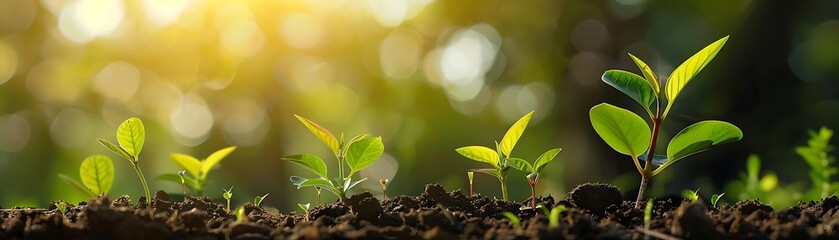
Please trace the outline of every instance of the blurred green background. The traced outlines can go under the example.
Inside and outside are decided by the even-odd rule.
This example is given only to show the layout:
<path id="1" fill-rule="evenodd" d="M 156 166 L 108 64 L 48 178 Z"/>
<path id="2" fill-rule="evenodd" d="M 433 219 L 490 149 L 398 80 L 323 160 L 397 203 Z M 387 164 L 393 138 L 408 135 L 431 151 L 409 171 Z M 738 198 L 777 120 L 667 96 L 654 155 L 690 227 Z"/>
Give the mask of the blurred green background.
<path id="1" fill-rule="evenodd" d="M 86 197 L 58 180 L 56 173 L 77 177 L 80 162 L 91 154 L 107 154 L 113 158 L 117 177 L 110 195 L 141 196 L 142 189 L 129 164 L 98 145 L 96 138 L 116 139 L 115 130 L 121 121 L 135 115 L 146 123 L 147 137 L 140 164 L 154 189 L 181 192 L 177 184 L 152 180 L 157 175 L 181 170 L 168 156 L 175 151 L 203 158 L 217 149 L 235 144 L 239 148 L 210 173 L 206 194 L 219 199 L 223 188 L 234 186 L 234 203 L 244 203 L 257 194 L 271 193 L 264 203 L 290 212 L 298 202 L 315 202 L 314 189 L 295 190 L 287 178 L 292 174 L 309 175 L 308 171 L 278 159 L 283 155 L 315 152 L 335 167 L 328 150 L 292 116 L 296 113 L 316 121 L 335 133 L 383 135 L 387 154 L 360 175 L 371 178 L 358 189 L 380 194 L 377 178 L 392 178 L 388 193 L 417 195 L 426 183 L 440 183 L 448 189 L 468 188 L 466 169 L 483 166 L 458 155 L 453 148 L 469 145 L 491 146 L 517 118 L 534 109 L 536 113 L 513 154 L 531 160 L 549 148 L 563 147 L 558 159 L 547 167 L 537 192 L 562 197 L 575 185 L 589 181 L 617 183 L 628 196 L 634 195 L 639 177 L 630 161 L 607 146 L 590 127 L 587 109 L 603 101 L 641 112 L 632 100 L 599 80 L 604 69 L 617 68 L 638 72 L 626 53 L 630 52 L 645 60 L 663 78 L 691 54 L 726 34 L 732 37 L 713 62 L 685 89 L 662 131 L 665 139 L 700 119 L 721 119 L 742 127 L 744 140 L 682 161 L 653 181 L 652 196 L 678 195 L 682 189 L 701 187 L 703 197 L 722 191 L 724 185 L 745 171 L 746 157 L 752 152 L 762 156 L 764 169 L 774 170 L 783 185 L 796 183 L 802 187 L 776 191 L 803 191 L 808 185 L 807 165 L 792 149 L 806 143 L 808 129 L 839 126 L 839 0 L 780 1 L 746 0 L 666 1 L 644 0 L 551 1 L 317 0 L 249 1 L 229 0 L 0 0 L 0 195 L 0 206 L 45 206 L 52 200 L 84 201 Z M 521 201 L 530 195 L 523 174 L 513 172 L 509 182 L 511 199 Z M 499 197 L 498 182 L 488 176 L 476 176 L 476 192 Z"/>

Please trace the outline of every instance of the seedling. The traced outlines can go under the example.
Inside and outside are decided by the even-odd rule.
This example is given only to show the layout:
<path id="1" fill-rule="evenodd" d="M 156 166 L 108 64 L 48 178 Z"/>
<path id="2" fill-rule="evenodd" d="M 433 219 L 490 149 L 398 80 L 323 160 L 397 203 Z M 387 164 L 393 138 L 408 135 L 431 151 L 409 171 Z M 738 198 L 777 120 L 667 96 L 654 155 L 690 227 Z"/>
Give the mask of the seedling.
<path id="1" fill-rule="evenodd" d="M 230 205 L 231 207 L 231 201 L 233 193 L 232 192 L 233 186 L 230 186 L 232 187 L 223 191 L 225 191 L 223 194 L 223 198 L 226 199 L 227 204 L 226 207 L 226 211 L 229 213 L 231 210 Z"/>
<path id="2" fill-rule="evenodd" d="M 716 208 L 716 206 L 718 202 L 723 195 L 725 195 L 725 193 L 720 193 L 722 194 L 713 194 L 710 200 L 712 206 Z"/>
<path id="3" fill-rule="evenodd" d="M 474 184 L 473 186 L 474 172 L 472 171 L 468 171 L 467 174 L 469 182 L 469 195 L 471 198 L 474 194 Z"/>
<path id="4" fill-rule="evenodd" d="M 605 103 L 594 106 L 590 111 L 590 118 L 595 131 L 607 144 L 619 153 L 630 156 L 642 178 L 635 207 L 640 210 L 646 188 L 651 178 L 672 164 L 684 158 L 722 144 L 737 141 L 742 138 L 742 131 L 734 125 L 726 122 L 713 120 L 702 121 L 689 126 L 678 133 L 668 144 L 666 155 L 655 154 L 656 145 L 663 120 L 667 117 L 677 97 L 688 82 L 700 72 L 716 55 L 729 38 L 727 36 L 711 44 L 689 58 L 675 69 L 666 82 L 666 86 L 661 86 L 653 71 L 643 61 L 631 54 L 629 55 L 640 69 L 644 77 L 624 70 L 607 70 L 602 77 L 603 81 L 629 96 L 641 105 L 648 114 L 652 123 L 652 128 L 638 115 L 628 110 Z M 642 168 L 640 161 L 646 162 Z M 662 108 L 666 100 L 666 107 Z"/>
<path id="5" fill-rule="evenodd" d="M 836 167 L 831 166 L 836 159 L 828 154 L 833 150 L 833 146 L 829 144 L 833 131 L 826 127 L 822 127 L 818 132 L 810 131 L 810 138 L 807 146 L 796 147 L 796 151 L 807 163 L 811 168 L 809 174 L 813 183 L 813 187 L 809 194 L 813 199 L 824 198 L 829 196 L 836 191 L 832 185 L 831 180 L 831 175 L 839 171 Z"/>
<path id="6" fill-rule="evenodd" d="M 61 201 L 57 203 L 56 202 L 56 207 L 59 212 L 63 215 L 65 214 L 67 206 L 67 203 Z"/>
<path id="7" fill-rule="evenodd" d="M 565 211 L 566 209 L 564 205 L 559 205 L 552 208 L 548 217 L 549 217 L 549 227 L 554 228 L 558 227 L 559 225 L 559 221 L 561 213 Z"/>
<path id="8" fill-rule="evenodd" d="M 766 200 L 770 197 L 769 193 L 773 191 L 777 187 L 778 179 L 777 175 L 770 171 L 765 172 L 761 177 L 761 161 L 759 156 L 755 154 L 752 154 L 747 157 L 746 172 L 740 172 L 740 181 L 734 180 L 726 186 L 726 191 L 731 192 L 739 192 L 738 199 L 761 199 Z"/>
<path id="9" fill-rule="evenodd" d="M 379 182 L 382 187 L 383 191 L 383 200 L 387 200 L 387 194 L 386 189 L 387 191 L 387 186 L 389 183 L 389 179 L 385 179 L 380 179 Z"/>
<path id="10" fill-rule="evenodd" d="M 548 163 L 552 161 L 561 150 L 561 148 L 555 148 L 550 150 L 549 150 L 537 158 L 533 165 L 522 159 L 518 158 L 509 158 L 508 160 L 510 165 L 514 168 L 521 171 L 527 173 L 526 178 L 531 188 L 532 197 L 531 198 L 531 208 L 536 208 L 537 199 L 536 198 L 536 186 L 539 180 L 540 173 Z"/>
<path id="11" fill-rule="evenodd" d="M 139 153 L 141 152 L 145 139 L 145 131 L 144 126 L 141 120 L 135 117 L 131 117 L 119 125 L 117 132 L 117 136 L 118 146 L 105 139 L 97 139 L 99 143 L 114 153 L 129 161 L 139 178 L 146 195 L 146 203 L 150 205 L 151 197 L 148 185 L 144 176 L 139 166 Z"/>
<path id="12" fill-rule="evenodd" d="M 321 192 L 322 188 L 318 186 L 315 187 L 315 188 L 317 196 L 317 201 L 319 207 L 322 203 L 321 202 Z"/>
<path id="13" fill-rule="evenodd" d="M 302 204 L 298 203 L 298 207 L 304 211 L 304 220 L 305 222 L 309 222 L 309 216 L 310 203 Z"/>
<path id="14" fill-rule="evenodd" d="M 183 170 L 178 172 L 178 175 L 180 179 L 184 196 L 188 195 L 187 194 L 186 189 L 186 182 L 185 177 L 186 171 Z"/>
<path id="15" fill-rule="evenodd" d="M 63 181 L 74 188 L 91 196 L 91 197 L 95 197 L 100 194 L 107 194 L 111 187 L 114 180 L 114 167 L 111 159 L 103 155 L 93 155 L 82 161 L 79 171 L 80 172 L 81 182 L 62 174 L 58 174 L 58 177 Z"/>
<path id="16" fill-rule="evenodd" d="M 206 179 L 209 172 L 227 156 L 235 150 L 237 146 L 231 146 L 217 151 L 208 156 L 206 159 L 200 160 L 194 157 L 185 154 L 175 153 L 170 155 L 171 159 L 184 169 L 190 174 L 177 176 L 172 174 L 164 174 L 158 177 L 159 180 L 171 181 L 184 184 L 190 187 L 196 195 L 202 195 L 203 189 L 207 183 Z"/>
<path id="17" fill-rule="evenodd" d="M 520 228 L 520 221 L 518 217 L 514 214 L 510 212 L 502 212 L 503 216 L 507 218 L 513 225 L 516 228 Z"/>
<path id="18" fill-rule="evenodd" d="M 649 231 L 651 219 L 652 212 L 653 206 L 653 200 L 651 199 L 649 199 L 646 204 L 646 205 L 644 213 L 644 229 L 648 231 Z M 647 238 L 647 236 L 644 237 Z"/>
<path id="19" fill-rule="evenodd" d="M 256 196 L 253 201 L 253 205 L 257 207 L 259 207 L 261 203 L 269 194 L 269 193 L 264 194 L 266 195 L 260 196 Z"/>
<path id="20" fill-rule="evenodd" d="M 496 177 L 501 184 L 502 196 L 504 200 L 508 199 L 506 180 L 507 174 L 510 168 L 510 155 L 515 145 L 526 128 L 528 123 L 532 117 L 533 112 L 531 111 L 516 122 L 510 127 L 501 140 L 501 143 L 496 142 L 496 150 L 481 146 L 469 146 L 456 149 L 457 152 L 465 157 L 475 161 L 486 163 L 494 168 L 477 169 L 473 169 L 469 171 L 484 173 Z"/>
<path id="21" fill-rule="evenodd" d="M 692 202 L 694 202 L 699 199 L 699 193 L 698 195 L 699 189 L 695 190 L 696 191 L 686 189 L 682 191 L 682 196 L 686 199 Z"/>
<path id="22" fill-rule="evenodd" d="M 301 116 L 295 115 L 296 118 L 330 149 L 338 161 L 339 177 L 329 181 L 326 165 L 323 160 L 315 155 L 309 154 L 293 155 L 282 158 L 282 160 L 286 160 L 302 166 L 319 176 L 316 178 L 305 178 L 297 176 L 292 176 L 290 181 L 299 188 L 306 187 L 325 188 L 340 198 L 340 202 L 346 200 L 346 192 L 367 178 L 365 178 L 355 181 L 352 180 L 352 176 L 357 172 L 371 165 L 383 154 L 384 148 L 381 137 L 368 137 L 368 134 L 361 134 L 345 142 L 342 133 L 340 141 L 330 132 L 325 128 Z M 344 171 L 347 164 L 348 171 Z"/>
<path id="23" fill-rule="evenodd" d="M 236 208 L 235 212 L 236 222 L 240 222 L 247 221 L 247 216 L 246 218 L 245 210 L 244 206 L 239 206 L 241 207 Z"/>

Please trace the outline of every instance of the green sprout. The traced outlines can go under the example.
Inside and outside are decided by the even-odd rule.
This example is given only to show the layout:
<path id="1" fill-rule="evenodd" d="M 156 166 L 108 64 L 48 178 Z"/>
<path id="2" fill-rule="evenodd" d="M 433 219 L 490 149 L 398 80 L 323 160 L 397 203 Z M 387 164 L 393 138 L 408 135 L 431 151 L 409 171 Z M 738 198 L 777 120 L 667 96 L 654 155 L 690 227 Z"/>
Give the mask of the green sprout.
<path id="1" fill-rule="evenodd" d="M 305 222 L 309 222 L 309 211 L 311 206 L 310 203 L 303 204 L 299 203 L 298 202 L 298 207 L 303 210 L 305 215 L 304 216 L 304 220 Z"/>
<path id="2" fill-rule="evenodd" d="M 361 134 L 345 142 L 342 133 L 340 141 L 330 132 L 325 128 L 301 116 L 295 115 L 296 118 L 330 149 L 338 161 L 338 165 L 339 177 L 332 180 L 328 178 L 326 165 L 322 159 L 315 155 L 309 154 L 304 154 L 288 156 L 281 159 L 300 165 L 319 176 L 316 178 L 305 178 L 297 176 L 291 176 L 291 182 L 299 188 L 308 187 L 323 188 L 339 197 L 340 201 L 346 201 L 346 192 L 367 178 L 365 178 L 355 181 L 352 180 L 352 176 L 359 171 L 373 164 L 384 153 L 384 147 L 381 137 L 368 137 L 368 134 Z M 349 168 L 345 170 L 345 165 Z"/>
<path id="3" fill-rule="evenodd" d="M 247 217 L 245 213 L 245 209 L 244 206 L 239 206 L 241 207 L 236 208 L 235 212 L 236 222 L 240 222 L 247 221 Z"/>
<path id="4" fill-rule="evenodd" d="M 646 204 L 646 206 L 644 212 L 644 228 L 645 230 L 649 230 L 651 219 L 652 212 L 653 208 L 653 200 L 651 199 L 649 199 Z"/>
<path id="5" fill-rule="evenodd" d="M 699 189 L 695 190 L 695 191 L 687 189 L 682 191 L 682 196 L 686 199 L 692 202 L 694 202 L 698 200 L 699 198 L 699 193 L 698 195 Z"/>
<path id="6" fill-rule="evenodd" d="M 752 154 L 747 157 L 746 172 L 740 172 L 740 180 L 735 180 L 726 185 L 725 189 L 729 192 L 739 192 L 740 194 L 736 196 L 740 199 L 763 199 L 764 201 L 772 197 L 770 194 L 778 185 L 778 177 L 774 172 L 766 171 L 761 177 L 761 160 L 759 156 L 755 154 Z"/>
<path id="7" fill-rule="evenodd" d="M 640 116 L 628 110 L 605 103 L 594 106 L 590 111 L 590 119 L 593 127 L 600 137 L 611 147 L 619 153 L 630 156 L 642 178 L 635 207 L 641 209 L 644 193 L 651 178 L 672 164 L 684 158 L 722 144 L 737 141 L 743 137 L 742 131 L 734 125 L 726 122 L 713 120 L 702 121 L 689 126 L 672 138 L 667 147 L 666 155 L 655 154 L 656 147 L 662 122 L 667 116 L 677 97 L 686 85 L 694 77 L 713 59 L 729 38 L 725 36 L 699 51 L 676 68 L 666 82 L 666 86 L 662 86 L 649 66 L 634 55 L 630 55 L 645 77 L 623 70 L 607 70 L 602 77 L 603 81 L 631 97 L 645 109 L 653 123 L 651 128 Z M 646 162 L 642 168 L 640 161 Z M 666 100 L 666 108 L 662 106 Z"/>
<path id="8" fill-rule="evenodd" d="M 67 203 L 63 201 L 61 201 L 55 204 L 58 211 L 63 215 L 65 214 L 67 206 Z"/>
<path id="9" fill-rule="evenodd" d="M 321 202 L 321 192 L 322 188 L 318 186 L 315 186 L 315 188 L 317 196 L 317 201 L 319 207 L 322 203 Z"/>
<path id="10" fill-rule="evenodd" d="M 224 190 L 223 196 L 224 200 L 225 198 L 227 203 L 226 207 L 226 211 L 229 213 L 231 210 L 230 205 L 231 207 L 231 201 L 233 193 L 232 192 L 233 186 L 231 186 L 231 188 Z"/>
<path id="11" fill-rule="evenodd" d="M 185 197 L 187 195 L 186 188 L 186 178 L 185 180 L 186 171 L 184 170 L 178 172 L 178 177 L 180 178 L 180 182 L 182 187 L 182 190 Z"/>
<path id="12" fill-rule="evenodd" d="M 184 184 L 192 189 L 196 195 L 202 195 L 203 190 L 207 183 L 206 179 L 209 172 L 225 158 L 236 149 L 236 146 L 231 146 L 217 151 L 211 154 L 205 160 L 199 160 L 196 158 L 185 154 L 175 153 L 170 155 L 171 159 L 184 169 L 190 175 L 185 175 L 165 174 L 158 176 L 157 180 L 169 181 Z"/>
<path id="13" fill-rule="evenodd" d="M 473 183 L 474 177 L 474 171 L 468 171 L 467 174 L 469 182 L 469 197 L 472 197 L 474 194 L 474 187 Z"/>
<path id="14" fill-rule="evenodd" d="M 146 203 L 150 205 L 151 196 L 147 182 L 139 166 L 139 160 L 138 156 L 142 149 L 145 139 L 145 128 L 140 118 L 132 117 L 120 124 L 117 131 L 117 141 L 119 145 L 116 145 L 105 139 L 97 139 L 99 143 L 114 153 L 129 161 L 137 174 L 140 180 L 146 195 Z"/>
<path id="15" fill-rule="evenodd" d="M 266 195 L 260 196 L 256 196 L 253 201 L 253 205 L 257 207 L 259 207 L 261 203 L 269 194 L 269 193 L 264 194 Z"/>
<path id="16" fill-rule="evenodd" d="M 526 178 L 531 188 L 532 197 L 531 198 L 531 208 L 536 208 L 537 203 L 536 194 L 536 186 L 539 180 L 540 174 L 546 165 L 553 160 L 556 156 L 562 149 L 560 148 L 555 148 L 550 150 L 549 150 L 538 157 L 536 161 L 532 165 L 526 161 L 522 159 L 518 158 L 509 158 L 508 163 L 514 168 L 521 171 L 527 173 Z"/>
<path id="17" fill-rule="evenodd" d="M 800 155 L 811 168 L 809 173 L 813 186 L 811 190 L 808 194 L 813 199 L 825 198 L 829 196 L 837 190 L 832 184 L 839 184 L 839 183 L 831 183 L 831 175 L 839 171 L 836 167 L 831 166 L 836 159 L 828 154 L 833 150 L 833 146 L 829 144 L 833 131 L 826 127 L 822 127 L 818 132 L 810 131 L 810 138 L 807 146 L 802 146 L 795 149 L 797 154 Z"/>
<path id="18" fill-rule="evenodd" d="M 549 227 L 554 228 L 558 227 L 559 225 L 559 221 L 561 213 L 565 211 L 566 209 L 564 205 L 559 205 L 554 207 L 550 210 L 549 219 Z"/>
<path id="19" fill-rule="evenodd" d="M 100 194 L 107 194 L 113 184 L 114 178 L 114 167 L 111 159 L 103 155 L 93 155 L 83 160 L 79 170 L 82 183 L 63 174 L 58 174 L 58 177 L 63 181 L 76 189 L 93 197 L 95 197 Z"/>
<path id="20" fill-rule="evenodd" d="M 502 196 L 504 200 L 508 199 L 506 179 L 507 174 L 510 168 L 508 164 L 508 160 L 515 145 L 526 128 L 528 123 L 532 117 L 533 112 L 531 111 L 516 122 L 510 127 L 503 137 L 500 143 L 496 142 L 496 151 L 483 146 L 469 146 L 456 149 L 457 152 L 467 158 L 476 161 L 486 163 L 494 168 L 477 169 L 473 169 L 469 171 L 484 173 L 496 177 L 501 184 Z"/>
<path id="21" fill-rule="evenodd" d="M 386 190 L 389 183 L 390 182 L 389 179 L 385 178 L 386 179 L 380 179 L 379 182 L 382 187 L 383 191 L 383 200 L 387 200 L 387 194 Z"/>
<path id="22" fill-rule="evenodd" d="M 725 193 L 720 193 L 722 194 L 713 194 L 710 200 L 712 206 L 716 208 L 716 206 L 718 202 L 723 195 L 725 195 Z"/>
<path id="23" fill-rule="evenodd" d="M 520 226 L 520 221 L 518 217 L 514 214 L 510 212 L 506 212 L 506 211 L 502 213 L 504 217 L 505 217 L 512 223 L 515 228 L 519 228 Z"/>

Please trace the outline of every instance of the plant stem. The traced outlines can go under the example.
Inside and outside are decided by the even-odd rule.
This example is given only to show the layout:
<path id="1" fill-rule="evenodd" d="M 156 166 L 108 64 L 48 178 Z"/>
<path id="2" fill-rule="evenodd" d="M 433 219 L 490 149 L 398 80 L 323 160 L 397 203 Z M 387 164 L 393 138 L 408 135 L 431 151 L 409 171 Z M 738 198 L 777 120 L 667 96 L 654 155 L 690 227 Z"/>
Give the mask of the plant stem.
<path id="1" fill-rule="evenodd" d="M 474 196 L 474 189 L 473 184 L 474 183 L 470 182 L 469 189 L 470 189 L 469 196 L 470 197 Z"/>
<path id="2" fill-rule="evenodd" d="M 501 183 L 502 195 L 503 200 L 508 200 L 507 186 L 506 183 L 506 177 L 502 176 L 499 179 Z"/>
<path id="3" fill-rule="evenodd" d="M 535 188 L 536 187 L 535 184 L 531 184 L 532 196 L 531 206 L 534 210 L 536 207 L 536 202 L 537 204 Z"/>
<path id="4" fill-rule="evenodd" d="M 640 185 L 635 207 L 637 209 L 641 209 L 643 204 L 642 203 L 644 199 L 644 193 L 652 175 L 652 162 L 654 155 L 656 144 L 660 129 L 661 122 L 662 120 L 660 116 L 660 107 L 657 112 L 657 116 L 653 120 L 653 129 L 650 142 L 649 148 L 648 148 L 646 161 L 642 173 L 641 171 L 642 180 Z"/>
<path id="5" fill-rule="evenodd" d="M 150 204 L 151 201 L 149 188 L 144 176 L 140 168 L 137 163 L 132 163 L 133 166 L 138 176 L 139 177 L 144 189 L 146 197 L 146 203 L 149 204 Z"/>

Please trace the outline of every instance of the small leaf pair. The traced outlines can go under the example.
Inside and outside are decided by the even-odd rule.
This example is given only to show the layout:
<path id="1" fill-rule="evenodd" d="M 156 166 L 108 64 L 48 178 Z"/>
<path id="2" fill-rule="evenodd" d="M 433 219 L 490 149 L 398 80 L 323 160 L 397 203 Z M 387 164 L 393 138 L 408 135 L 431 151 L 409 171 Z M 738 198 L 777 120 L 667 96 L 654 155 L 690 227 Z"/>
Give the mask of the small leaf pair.
<path id="1" fill-rule="evenodd" d="M 170 154 L 171 159 L 188 172 L 190 176 L 183 176 L 187 185 L 194 191 L 196 195 L 201 195 L 207 182 L 206 180 L 208 173 L 226 157 L 236 149 L 236 146 L 231 146 L 217 151 L 208 156 L 206 159 L 200 160 L 194 157 L 185 154 L 177 153 Z M 157 177 L 160 180 L 170 181 L 180 183 L 181 176 L 173 174 L 165 174 Z"/>
<path id="2" fill-rule="evenodd" d="M 119 144 L 118 146 L 107 140 L 99 138 L 98 142 L 114 153 L 129 161 L 137 174 L 143 186 L 146 196 L 146 202 L 150 204 L 151 197 L 148 185 L 142 172 L 139 166 L 139 155 L 145 143 L 145 129 L 141 120 L 135 117 L 131 117 L 119 125 L 117 132 L 117 140 Z"/>
<path id="3" fill-rule="evenodd" d="M 107 195 L 114 181 L 114 167 L 111 159 L 103 155 L 94 155 L 83 160 L 79 170 L 80 172 L 81 182 L 62 174 L 57 175 L 61 180 L 80 191 L 94 197 L 100 194 L 104 194 Z"/>

